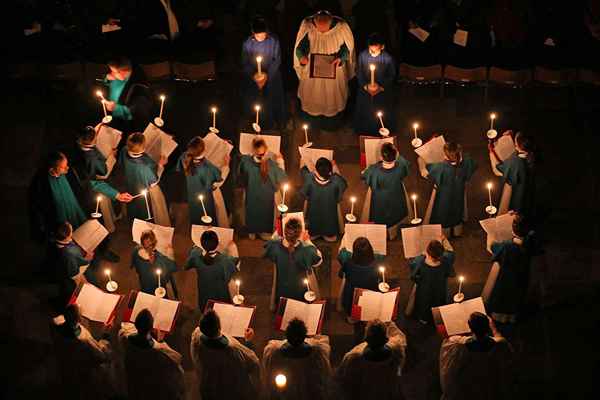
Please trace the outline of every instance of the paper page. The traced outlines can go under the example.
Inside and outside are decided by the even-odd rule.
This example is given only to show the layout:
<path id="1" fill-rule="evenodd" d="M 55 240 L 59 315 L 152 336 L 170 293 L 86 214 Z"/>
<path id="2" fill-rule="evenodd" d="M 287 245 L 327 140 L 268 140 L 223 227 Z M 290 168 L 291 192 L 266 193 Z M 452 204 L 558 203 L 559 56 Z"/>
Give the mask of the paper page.
<path id="1" fill-rule="evenodd" d="M 544 45 L 554 47 L 555 45 L 555 43 L 553 39 L 551 38 L 547 38 L 546 40 L 545 38 Z"/>
<path id="2" fill-rule="evenodd" d="M 307 316 L 305 321 L 307 328 L 307 334 L 312 336 L 317 334 L 321 315 L 324 304 L 319 303 L 317 304 L 306 304 L 307 308 L 306 313 L 307 311 Z"/>
<path id="3" fill-rule="evenodd" d="M 88 283 L 84 283 L 76 301 L 80 308 L 81 315 L 93 321 L 106 323 L 111 315 L 120 299 L 120 295 L 106 293 L 94 286 Z"/>
<path id="4" fill-rule="evenodd" d="M 151 123 L 150 122 L 142 134 L 145 136 L 145 153 L 157 163 L 158 163 L 161 157 L 162 153 L 162 140 L 161 138 L 162 134 L 166 135 L 163 131 Z"/>
<path id="5" fill-rule="evenodd" d="M 111 154 L 108 158 L 107 156 L 106 162 L 105 162 L 107 170 L 107 174 L 102 176 L 98 175 L 96 175 L 96 179 L 100 180 L 104 180 L 108 178 L 112 172 L 117 161 L 115 157 Z"/>
<path id="6" fill-rule="evenodd" d="M 468 36 L 468 31 L 457 29 L 455 33 L 453 38 L 453 42 L 458 45 L 466 48 Z"/>
<path id="7" fill-rule="evenodd" d="M 130 321 L 134 321 L 141 310 L 146 309 L 150 311 L 153 316 L 155 320 L 154 325 L 156 328 L 156 317 L 158 312 L 159 306 L 159 302 L 160 298 L 143 292 L 138 292 L 136 298 L 131 314 Z"/>
<path id="8" fill-rule="evenodd" d="M 303 232 L 305 229 L 305 224 L 303 212 L 291 212 L 293 213 L 288 213 L 284 214 L 282 221 L 282 230 L 285 231 L 285 226 L 290 218 L 295 218 L 299 220 L 300 220 Z"/>
<path id="9" fill-rule="evenodd" d="M 471 314 L 476 311 L 486 313 L 481 296 L 478 298 L 472 299 L 464 302 L 447 305 L 439 307 L 440 314 L 447 332 L 449 336 L 471 332 L 468 324 L 468 320 Z"/>
<path id="10" fill-rule="evenodd" d="M 102 33 L 106 33 L 120 30 L 122 29 L 120 26 L 112 24 L 102 24 Z"/>
<path id="11" fill-rule="evenodd" d="M 222 323 L 222 332 L 237 337 L 244 337 L 246 329 L 249 327 L 253 313 L 253 308 L 247 307 L 237 307 L 230 304 L 214 303 L 213 308 L 218 315 Z"/>
<path id="12" fill-rule="evenodd" d="M 169 157 L 178 145 L 176 141 L 170 136 L 165 134 L 165 135 L 161 136 L 161 153 L 162 157 L 167 158 Z"/>
<path id="13" fill-rule="evenodd" d="M 428 164 L 436 163 L 444 161 L 444 149 L 445 141 L 443 136 L 439 136 L 432 139 L 414 151 Z"/>
<path id="14" fill-rule="evenodd" d="M 234 233 L 234 229 L 227 228 L 213 227 L 198 225 L 192 225 L 191 230 L 191 238 L 195 245 L 202 248 L 200 240 L 201 237 L 204 232 L 209 230 L 214 231 L 217 235 L 219 240 L 219 244 L 217 248 L 218 252 L 223 252 L 227 248 L 228 244 L 233 241 Z"/>
<path id="15" fill-rule="evenodd" d="M 311 58 L 312 60 L 312 65 L 313 77 L 318 78 L 335 78 L 335 67 L 332 63 L 336 56 L 332 55 L 313 54 Z"/>
<path id="16" fill-rule="evenodd" d="M 118 146 L 122 136 L 122 132 L 120 131 L 105 125 L 102 125 L 99 129 L 96 138 L 96 147 L 108 160 L 109 156 L 114 156 L 114 151 Z"/>
<path id="17" fill-rule="evenodd" d="M 376 163 L 381 160 L 381 146 L 385 143 L 390 143 L 394 144 L 394 137 L 387 137 L 389 138 L 376 139 L 378 138 L 370 139 L 368 138 L 364 140 L 365 144 L 365 151 L 366 163 L 367 167 L 371 165 Z"/>
<path id="18" fill-rule="evenodd" d="M 392 319 L 396 301 L 399 291 L 389 291 L 391 292 L 381 294 L 381 299 L 380 312 L 378 318 L 384 322 L 391 321 Z"/>
<path id="19" fill-rule="evenodd" d="M 291 299 L 287 299 L 286 307 L 282 319 L 281 327 L 280 329 L 284 331 L 289 323 L 290 320 L 297 318 L 305 322 L 307 329 L 307 335 L 315 335 L 317 332 L 321 314 L 322 308 L 324 304 L 320 303 L 316 304 L 310 304 Z"/>
<path id="20" fill-rule="evenodd" d="M 512 239 L 513 235 L 512 228 L 512 224 L 515 216 L 507 213 L 496 217 L 486 219 L 480 221 L 480 224 L 486 233 L 487 235 L 487 250 L 491 252 L 491 244 L 494 242 L 498 242 Z"/>
<path id="21" fill-rule="evenodd" d="M 312 173 L 315 169 L 315 165 L 318 159 L 322 157 L 327 159 L 331 161 L 333 160 L 333 150 L 311 148 L 301 147 L 298 147 L 301 158 L 301 167 L 303 162 Z"/>
<path id="22" fill-rule="evenodd" d="M 515 146 L 512 137 L 509 135 L 502 135 L 495 143 L 494 148 L 499 158 L 503 161 L 507 159 L 513 154 L 515 150 Z"/>
<path id="23" fill-rule="evenodd" d="M 424 42 L 429 36 L 429 32 L 419 27 L 418 27 L 407 30 L 410 32 L 408 33 L 410 33 L 416 37 L 421 41 Z"/>
<path id="24" fill-rule="evenodd" d="M 355 240 L 359 237 L 366 237 L 370 242 L 375 253 L 385 255 L 387 254 L 387 233 L 386 226 L 382 224 L 346 224 L 344 238 L 342 239 L 345 248 L 351 249 Z"/>
<path id="25" fill-rule="evenodd" d="M 204 156 L 212 163 L 219 168 L 226 166 L 225 160 L 226 156 L 230 155 L 233 148 L 233 145 L 222 139 L 219 136 L 212 132 L 210 132 L 204 137 L 205 149 Z"/>
<path id="26" fill-rule="evenodd" d="M 180 302 L 172 300 L 164 299 L 159 299 L 158 313 L 154 316 L 154 327 L 160 330 L 165 331 L 170 331 L 178 309 Z"/>
<path id="27" fill-rule="evenodd" d="M 73 240 L 88 253 L 93 252 L 109 233 L 103 225 L 99 223 L 97 219 L 90 219 L 73 232 Z"/>
<path id="28" fill-rule="evenodd" d="M 441 225 L 438 224 L 434 225 L 424 225 L 415 227 L 405 228 L 401 230 L 404 252 L 405 258 L 412 258 L 423 254 L 427 246 L 431 240 L 440 240 L 442 233 Z"/>
<path id="29" fill-rule="evenodd" d="M 281 136 L 269 135 L 259 135 L 248 133 L 240 133 L 240 139 L 239 150 L 241 154 L 246 155 L 252 155 L 253 153 L 252 142 L 254 138 L 259 137 L 263 139 L 266 143 L 268 148 L 269 153 L 276 154 L 280 153 L 281 140 Z"/>
<path id="30" fill-rule="evenodd" d="M 369 321 L 380 317 L 381 301 L 382 299 L 380 293 L 368 290 L 364 290 L 358 300 L 357 304 L 361 309 L 361 321 Z"/>
<path id="31" fill-rule="evenodd" d="M 142 233 L 147 230 L 152 230 L 157 238 L 157 244 L 156 248 L 164 255 L 169 256 L 172 252 L 172 244 L 174 231 L 174 227 L 166 227 L 138 219 L 134 219 L 132 226 L 132 237 L 133 241 L 139 244 Z"/>

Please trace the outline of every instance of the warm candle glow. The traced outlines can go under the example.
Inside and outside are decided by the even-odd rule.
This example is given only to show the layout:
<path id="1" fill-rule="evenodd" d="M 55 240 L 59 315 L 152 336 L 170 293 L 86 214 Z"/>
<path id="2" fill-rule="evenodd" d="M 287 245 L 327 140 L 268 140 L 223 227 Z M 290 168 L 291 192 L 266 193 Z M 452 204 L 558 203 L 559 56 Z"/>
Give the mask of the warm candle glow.
<path id="1" fill-rule="evenodd" d="M 165 95 L 160 95 L 160 97 L 159 97 L 161 101 L 163 101 L 167 98 L 166 97 Z"/>
<path id="2" fill-rule="evenodd" d="M 380 111 L 379 112 L 378 110 L 377 115 L 380 119 L 383 115 L 384 114 Z"/>
<path id="3" fill-rule="evenodd" d="M 212 107 L 211 109 L 212 113 L 216 113 L 217 112 L 217 108 L 216 107 Z"/>
<path id="4" fill-rule="evenodd" d="M 303 127 L 304 130 L 307 130 L 308 129 L 308 125 L 306 124 L 304 124 Z"/>
<path id="5" fill-rule="evenodd" d="M 282 374 L 279 374 L 275 376 L 275 383 L 278 388 L 282 388 L 286 386 L 287 380 L 286 376 Z"/>
<path id="6" fill-rule="evenodd" d="M 102 196 L 97 196 L 97 201 L 100 202 L 102 198 L 100 197 Z"/>
<path id="7" fill-rule="evenodd" d="M 462 282 L 464 281 L 464 277 L 463 276 L 459 276 L 459 281 Z"/>
<path id="8" fill-rule="evenodd" d="M 162 270 L 160 269 L 156 269 L 156 273 L 157 275 L 161 275 L 162 274 Z"/>
<path id="9" fill-rule="evenodd" d="M 379 270 L 381 273 L 385 272 L 385 267 L 381 266 L 380 265 Z"/>
<path id="10" fill-rule="evenodd" d="M 241 283 L 242 282 L 238 279 L 239 280 L 235 280 L 235 284 L 239 287 Z"/>
<path id="11" fill-rule="evenodd" d="M 417 123 L 413 123 L 413 129 L 417 129 L 419 126 L 419 124 Z"/>
<path id="12" fill-rule="evenodd" d="M 204 197 L 201 193 L 198 197 L 201 202 L 204 198 Z"/>
<path id="13" fill-rule="evenodd" d="M 411 197 L 411 198 L 413 201 L 417 199 L 417 195 L 416 194 L 412 194 Z"/>
<path id="14" fill-rule="evenodd" d="M 256 60 L 258 63 L 262 62 L 262 58 L 263 57 L 259 56 L 257 58 L 256 56 Z"/>
<path id="15" fill-rule="evenodd" d="M 492 183 L 490 182 L 488 182 L 486 186 L 487 186 L 488 189 L 491 189 L 492 187 Z"/>
<path id="16" fill-rule="evenodd" d="M 370 64 L 369 67 L 371 71 L 374 71 L 376 68 L 374 64 Z"/>
<path id="17" fill-rule="evenodd" d="M 287 183 L 283 185 L 283 190 L 286 191 L 289 189 L 289 183 L 288 185 Z"/>
<path id="18" fill-rule="evenodd" d="M 490 116 L 490 117 L 492 120 L 496 118 L 496 114 L 495 113 L 491 113 Z"/>
<path id="19" fill-rule="evenodd" d="M 306 284 L 308 287 L 308 279 L 305 278 L 303 281 L 305 285 Z"/>
<path id="20" fill-rule="evenodd" d="M 110 269 L 105 269 L 104 271 L 105 275 L 108 275 L 109 276 L 111 272 Z"/>
<path id="21" fill-rule="evenodd" d="M 353 203 L 355 203 L 357 199 L 356 200 L 356 196 L 355 198 L 354 196 L 350 198 L 350 201 Z"/>
<path id="22" fill-rule="evenodd" d="M 96 95 L 99 97 L 103 98 L 103 95 L 101 91 L 99 89 L 97 92 L 96 90 Z"/>
<path id="23" fill-rule="evenodd" d="M 141 191 L 141 194 L 144 196 L 148 195 L 147 194 L 147 190 L 145 189 Z"/>
<path id="24" fill-rule="evenodd" d="M 260 105 L 255 105 L 255 107 L 254 107 L 257 112 L 260 111 L 261 108 Z"/>

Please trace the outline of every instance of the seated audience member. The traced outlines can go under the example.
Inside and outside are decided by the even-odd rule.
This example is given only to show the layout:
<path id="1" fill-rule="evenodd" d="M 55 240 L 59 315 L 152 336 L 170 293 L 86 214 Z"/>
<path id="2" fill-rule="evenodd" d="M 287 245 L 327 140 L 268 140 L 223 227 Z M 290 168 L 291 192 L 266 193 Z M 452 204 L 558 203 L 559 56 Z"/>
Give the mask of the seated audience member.
<path id="1" fill-rule="evenodd" d="M 440 355 L 440 380 L 443 393 L 442 399 L 447 400 L 457 399 L 466 400 L 483 400 L 510 399 L 511 388 L 510 375 L 510 363 L 512 350 L 508 342 L 499 334 L 491 320 L 485 315 L 475 311 L 470 317 L 468 323 L 473 335 L 469 336 L 453 336 L 444 340 L 441 346 Z"/>
<path id="2" fill-rule="evenodd" d="M 163 341 L 160 334 L 158 335 L 160 340 L 156 340 L 152 334 L 154 323 L 154 319 L 151 312 L 147 309 L 142 309 L 136 317 L 134 326 L 128 323 L 124 324 L 119 332 L 119 340 L 123 351 L 125 374 L 129 399 L 150 399 L 148 398 L 183 400 L 185 393 L 183 369 L 181 365 L 182 356 Z"/>
<path id="3" fill-rule="evenodd" d="M 407 344 L 405 336 L 393 322 L 384 323 L 378 320 L 372 320 L 367 324 L 364 342 L 356 346 L 345 355 L 336 373 L 336 381 L 347 400 L 372 399 L 398 399 L 401 394 L 398 380 L 406 358 L 405 351 Z"/>
<path id="4" fill-rule="evenodd" d="M 248 346 L 252 346 L 250 341 L 254 334 L 253 330 L 249 328 L 246 332 L 244 344 L 229 335 L 222 334 L 219 316 L 213 310 L 209 310 L 203 316 L 198 327 L 193 331 L 191 341 L 191 354 L 197 375 L 200 395 L 203 400 L 218 400 L 225 399 L 254 400 L 259 398 L 260 388 L 260 368 L 259 361 L 255 353 Z"/>
<path id="5" fill-rule="evenodd" d="M 285 330 L 286 340 L 270 340 L 264 350 L 262 362 L 264 387 L 265 393 L 269 399 L 278 399 L 278 390 L 275 385 L 275 377 L 279 374 L 284 374 L 288 380 L 285 390 L 285 398 L 291 400 L 313 399 L 315 400 L 328 399 L 329 380 L 331 376 L 331 368 L 329 359 L 330 353 L 329 336 L 319 335 L 307 339 L 307 329 L 305 323 L 298 319 L 292 319 Z"/>

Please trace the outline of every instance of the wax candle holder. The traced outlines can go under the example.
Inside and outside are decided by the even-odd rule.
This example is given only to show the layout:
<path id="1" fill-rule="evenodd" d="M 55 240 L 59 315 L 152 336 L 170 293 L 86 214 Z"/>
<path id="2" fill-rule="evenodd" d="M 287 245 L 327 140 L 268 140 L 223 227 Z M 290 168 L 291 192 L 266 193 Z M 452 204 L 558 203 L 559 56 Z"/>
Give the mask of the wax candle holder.
<path id="1" fill-rule="evenodd" d="M 379 134 L 385 137 L 388 137 L 390 134 L 390 132 L 388 128 L 383 127 L 378 130 Z"/>
<path id="2" fill-rule="evenodd" d="M 357 220 L 356 216 L 353 214 L 348 213 L 348 214 L 345 215 L 345 219 L 349 222 L 351 223 L 355 223 Z"/>
<path id="3" fill-rule="evenodd" d="M 308 302 L 313 302 L 315 299 L 316 301 L 316 295 L 314 291 L 310 290 L 309 290 L 304 293 L 304 299 Z"/>
<path id="4" fill-rule="evenodd" d="M 498 132 L 494 129 L 489 129 L 486 134 L 487 138 L 490 139 L 494 139 L 498 136 Z"/>
<path id="5" fill-rule="evenodd" d="M 277 207 L 278 211 L 280 211 L 282 213 L 286 213 L 288 210 L 289 209 L 287 205 L 283 204 L 278 204 Z"/>
<path id="6" fill-rule="evenodd" d="M 235 305 L 240 305 L 244 303 L 245 298 L 243 295 L 239 294 L 236 294 L 238 295 L 234 295 L 232 300 Z"/>
<path id="7" fill-rule="evenodd" d="M 387 293 L 390 289 L 390 287 L 388 283 L 386 282 L 380 282 L 378 285 L 379 290 L 383 293 Z"/>
<path id="8" fill-rule="evenodd" d="M 421 146 L 422 144 L 422 140 L 419 138 L 414 138 L 413 140 L 412 138 L 411 145 L 415 148 L 417 148 Z"/>
<path id="9" fill-rule="evenodd" d="M 201 221 L 205 224 L 211 224 L 213 220 L 212 217 L 208 216 L 209 215 L 204 215 L 201 217 Z"/>
<path id="10" fill-rule="evenodd" d="M 487 207 L 486 205 L 485 211 L 487 214 L 492 215 L 496 214 L 497 210 L 497 208 L 496 207 L 492 205 L 488 205 Z"/>
<path id="11" fill-rule="evenodd" d="M 107 115 L 103 117 L 102 120 L 103 123 L 106 124 L 110 123 L 112 120 L 113 119 L 111 115 Z"/>
<path id="12" fill-rule="evenodd" d="M 106 290 L 109 292 L 115 292 L 118 288 L 118 284 L 116 281 L 112 280 L 111 280 L 107 282 L 106 286 Z"/>
<path id="13" fill-rule="evenodd" d="M 159 127 L 159 128 L 164 126 L 164 120 L 161 118 L 159 117 L 155 117 L 153 121 L 156 126 Z"/>
<path id="14" fill-rule="evenodd" d="M 102 213 L 98 212 L 93 212 L 92 214 L 91 212 L 91 217 L 97 219 L 101 217 L 102 217 Z"/>
<path id="15" fill-rule="evenodd" d="M 464 293 L 460 292 L 461 293 L 457 293 L 453 296 L 453 300 L 455 303 L 459 303 L 463 301 L 464 299 Z"/>
<path id="16" fill-rule="evenodd" d="M 417 225 L 421 223 L 422 222 L 422 218 L 412 218 L 414 219 L 410 219 L 412 220 L 410 221 L 412 225 Z"/>
<path id="17" fill-rule="evenodd" d="M 166 289 L 165 288 L 161 286 L 161 287 L 156 288 L 154 293 L 156 294 L 154 295 L 160 298 L 161 298 L 165 297 L 166 293 Z"/>
<path id="18" fill-rule="evenodd" d="M 260 133 L 261 132 L 261 128 L 259 124 L 257 123 L 253 123 L 252 126 L 253 130 L 257 133 Z"/>

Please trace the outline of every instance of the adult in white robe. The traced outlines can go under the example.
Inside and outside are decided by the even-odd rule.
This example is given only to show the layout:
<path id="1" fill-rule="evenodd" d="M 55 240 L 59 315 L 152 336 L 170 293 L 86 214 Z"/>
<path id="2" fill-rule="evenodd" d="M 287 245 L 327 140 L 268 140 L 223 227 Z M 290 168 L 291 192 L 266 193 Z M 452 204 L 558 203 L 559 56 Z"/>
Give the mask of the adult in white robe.
<path id="1" fill-rule="evenodd" d="M 349 25 L 339 17 L 334 17 L 326 12 L 321 12 L 303 20 L 298 32 L 294 49 L 294 65 L 299 81 L 297 96 L 301 102 L 302 110 L 313 116 L 320 116 L 333 117 L 345 109 L 348 96 L 348 81 L 355 76 L 355 53 L 353 36 Z M 315 78 L 310 78 L 311 62 L 310 54 L 320 54 L 335 55 L 341 62 L 336 68 L 335 79 Z M 317 28 L 322 24 L 326 26 L 328 22 L 330 27 L 326 32 Z"/>

